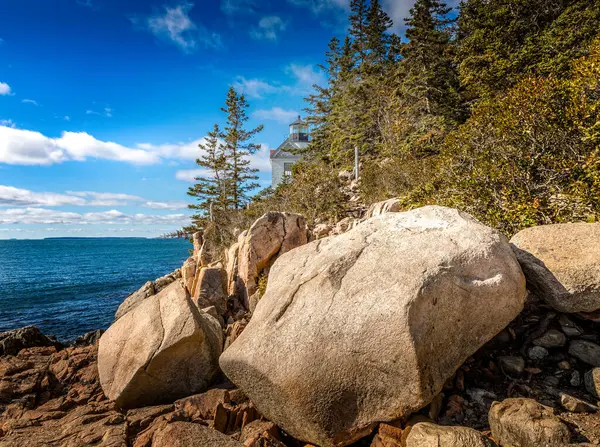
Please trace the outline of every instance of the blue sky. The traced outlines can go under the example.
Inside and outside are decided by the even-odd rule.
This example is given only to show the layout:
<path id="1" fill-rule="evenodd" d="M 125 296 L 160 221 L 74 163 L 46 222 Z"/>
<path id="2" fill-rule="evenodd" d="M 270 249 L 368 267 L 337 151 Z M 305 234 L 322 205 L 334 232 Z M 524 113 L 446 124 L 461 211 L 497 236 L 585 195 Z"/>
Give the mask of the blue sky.
<path id="1" fill-rule="evenodd" d="M 230 84 L 245 94 L 251 105 L 249 125 L 265 124 L 265 129 L 257 139 L 263 148 L 252 159 L 253 166 L 259 169 L 261 182 L 266 187 L 270 180 L 269 149 L 278 147 L 288 131 L 287 124 L 303 110 L 303 99 L 314 83 L 323 83 L 323 77 L 316 65 L 321 62 L 331 36 L 344 36 L 349 0 L 215 0 L 207 1 L 97 0 L 3 0 L 0 17 L 0 239 L 69 236 L 136 236 L 153 237 L 179 228 L 189 221 L 187 188 L 196 172 L 194 160 L 199 154 L 198 143 L 215 122 L 224 121 L 220 110 Z M 385 0 L 383 5 L 399 26 L 411 7 L 408 0 Z"/>

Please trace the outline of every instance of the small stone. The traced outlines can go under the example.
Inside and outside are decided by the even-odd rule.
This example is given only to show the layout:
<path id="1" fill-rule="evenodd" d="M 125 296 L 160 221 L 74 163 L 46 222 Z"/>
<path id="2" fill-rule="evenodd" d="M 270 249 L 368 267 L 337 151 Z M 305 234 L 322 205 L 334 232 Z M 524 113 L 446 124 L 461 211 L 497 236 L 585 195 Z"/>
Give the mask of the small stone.
<path id="1" fill-rule="evenodd" d="M 525 362 L 523 358 L 518 356 L 502 356 L 497 359 L 504 372 L 509 374 L 513 374 L 517 375 L 523 373 L 525 366 Z"/>
<path id="2" fill-rule="evenodd" d="M 558 367 L 562 370 L 570 370 L 571 368 L 571 366 L 569 362 L 567 361 L 562 361 L 558 363 Z"/>
<path id="3" fill-rule="evenodd" d="M 587 402 L 564 393 L 561 393 L 561 405 L 566 409 L 571 412 L 576 413 L 582 413 L 595 412 L 599 410 L 599 408 Z"/>
<path id="4" fill-rule="evenodd" d="M 545 383 L 552 386 L 558 386 L 560 382 L 558 378 L 554 376 L 549 376 L 544 379 L 544 381 Z"/>
<path id="5" fill-rule="evenodd" d="M 549 353 L 547 349 L 543 347 L 539 346 L 532 346 L 528 351 L 528 357 L 533 360 L 542 360 L 546 357 L 547 357 Z"/>
<path id="6" fill-rule="evenodd" d="M 490 445 L 489 440 L 480 433 L 472 428 L 455 426 L 450 427 L 446 426 L 441 426 L 430 423 L 422 423 L 415 424 L 412 428 L 406 439 L 406 447 L 427 447 L 442 446 L 465 447 L 486 447 Z"/>
<path id="7" fill-rule="evenodd" d="M 551 329 L 546 332 L 540 337 L 534 340 L 533 343 L 534 345 L 539 346 L 546 348 L 555 348 L 564 346 L 567 340 L 565 335 L 561 332 L 555 329 Z"/>
<path id="8" fill-rule="evenodd" d="M 596 367 L 600 367 L 600 346 L 592 342 L 583 340 L 575 340 L 570 343 L 568 352 L 572 356 L 583 362 L 591 365 Z"/>
<path id="9" fill-rule="evenodd" d="M 542 373 L 542 370 L 538 368 L 532 367 L 528 367 L 524 369 L 526 370 L 525 371 L 533 375 L 536 375 Z"/>
<path id="10" fill-rule="evenodd" d="M 590 393 L 596 397 L 600 398 L 600 368 L 594 368 L 587 372 L 584 376 L 584 382 L 586 390 Z"/>
<path id="11" fill-rule="evenodd" d="M 500 402 L 494 402 L 489 412 L 488 418 L 494 440 L 501 446 L 527 447 L 544 446 L 554 446 L 569 444 L 571 436 L 568 427 L 555 416 L 552 409 L 531 399 L 519 398 L 510 398 Z"/>
<path id="12" fill-rule="evenodd" d="M 581 382 L 581 379 L 579 371 L 574 371 L 571 375 L 570 382 L 571 386 L 577 387 L 580 386 Z"/>
<path id="13" fill-rule="evenodd" d="M 559 319 L 559 323 L 563 332 L 569 337 L 576 337 L 582 334 L 583 332 L 570 318 L 563 314 Z"/>

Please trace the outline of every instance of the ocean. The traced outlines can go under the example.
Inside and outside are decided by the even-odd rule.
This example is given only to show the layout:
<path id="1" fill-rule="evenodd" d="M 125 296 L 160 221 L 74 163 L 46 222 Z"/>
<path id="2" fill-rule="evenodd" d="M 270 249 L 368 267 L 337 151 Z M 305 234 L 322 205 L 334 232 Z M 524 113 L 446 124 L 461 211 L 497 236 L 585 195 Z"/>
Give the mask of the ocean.
<path id="1" fill-rule="evenodd" d="M 0 240 L 0 332 L 29 325 L 36 325 L 46 334 L 55 336 L 62 341 L 70 340 L 91 330 L 105 329 L 111 324 L 116 310 L 122 301 L 146 282 L 167 274 L 180 267 L 193 247 L 187 240 L 178 239 L 90 238 L 84 239 L 9 240 Z"/>

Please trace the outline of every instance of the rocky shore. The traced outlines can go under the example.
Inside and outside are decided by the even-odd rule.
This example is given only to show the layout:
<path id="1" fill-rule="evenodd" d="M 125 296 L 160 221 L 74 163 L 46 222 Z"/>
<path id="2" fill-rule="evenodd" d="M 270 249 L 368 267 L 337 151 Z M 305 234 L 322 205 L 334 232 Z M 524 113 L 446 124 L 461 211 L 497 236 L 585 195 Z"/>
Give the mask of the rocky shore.
<path id="1" fill-rule="evenodd" d="M 269 446 L 474 447 L 494 445 L 512 447 L 600 445 L 600 248 L 600 223 L 581 223 L 534 227 L 517 234 L 510 240 L 463 213 L 448 208 L 426 207 L 400 214 L 395 199 L 371 206 L 362 217 L 309 229 L 303 215 L 269 212 L 240 234 L 237 242 L 219 259 L 211 259 L 201 233 L 194 234 L 194 253 L 178 271 L 146 284 L 122 303 L 109 330 L 87 334 L 65 347 L 31 327 L 0 334 L 0 446 Z"/>

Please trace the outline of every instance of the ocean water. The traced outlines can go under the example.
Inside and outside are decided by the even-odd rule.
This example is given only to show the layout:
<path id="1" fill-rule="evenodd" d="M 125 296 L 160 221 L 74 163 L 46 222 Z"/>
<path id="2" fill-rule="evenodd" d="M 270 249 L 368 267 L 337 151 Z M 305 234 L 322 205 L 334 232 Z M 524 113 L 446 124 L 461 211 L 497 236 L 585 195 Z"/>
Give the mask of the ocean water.
<path id="1" fill-rule="evenodd" d="M 171 272 L 182 265 L 192 247 L 188 241 L 181 239 L 149 239 L 104 238 L 94 239 L 0 240 L 0 332 L 29 325 L 36 325 L 46 334 L 56 335 L 59 340 L 70 340 L 88 331 L 107 328 L 113 320 L 115 311 L 128 294 L 136 290 L 146 282 Z"/>

